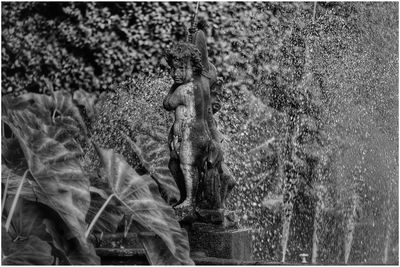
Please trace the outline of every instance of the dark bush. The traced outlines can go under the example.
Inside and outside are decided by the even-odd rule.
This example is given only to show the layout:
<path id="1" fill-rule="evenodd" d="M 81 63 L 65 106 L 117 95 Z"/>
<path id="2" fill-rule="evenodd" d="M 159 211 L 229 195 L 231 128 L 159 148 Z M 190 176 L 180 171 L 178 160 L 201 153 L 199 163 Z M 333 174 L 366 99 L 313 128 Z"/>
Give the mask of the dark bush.
<path id="1" fill-rule="evenodd" d="M 5 3 L 2 7 L 2 94 L 13 92 L 28 91 L 42 92 L 45 87 L 44 78 L 49 78 L 56 90 L 65 89 L 72 91 L 82 89 L 92 92 L 106 90 L 110 85 L 124 81 L 133 73 L 152 73 L 159 72 L 163 51 L 179 34 L 179 30 L 182 24 L 188 25 L 195 8 L 195 3 L 185 2 L 154 2 L 82 3 L 76 2 L 42 3 Z M 279 87 L 285 86 L 302 76 L 302 52 L 304 48 L 300 35 L 304 22 L 312 14 L 312 3 L 281 3 L 201 2 L 199 9 L 199 16 L 204 17 L 210 26 L 208 32 L 209 54 L 221 75 L 227 81 L 240 81 L 254 89 L 264 90 L 255 85 L 262 80 L 266 86 Z M 292 27 L 300 22 L 300 27 Z"/>

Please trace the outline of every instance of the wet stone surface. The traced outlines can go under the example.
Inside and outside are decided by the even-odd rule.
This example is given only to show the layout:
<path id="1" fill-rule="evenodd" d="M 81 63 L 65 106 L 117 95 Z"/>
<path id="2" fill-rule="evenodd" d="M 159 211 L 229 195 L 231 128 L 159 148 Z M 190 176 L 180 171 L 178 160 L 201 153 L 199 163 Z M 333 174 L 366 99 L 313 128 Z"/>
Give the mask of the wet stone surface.
<path id="1" fill-rule="evenodd" d="M 237 228 L 226 229 L 220 226 L 201 223 L 194 223 L 189 231 L 189 240 L 192 253 L 204 252 L 207 257 L 213 257 L 225 259 L 231 259 L 245 261 L 252 261 L 252 246 L 251 229 L 235 229 Z"/>

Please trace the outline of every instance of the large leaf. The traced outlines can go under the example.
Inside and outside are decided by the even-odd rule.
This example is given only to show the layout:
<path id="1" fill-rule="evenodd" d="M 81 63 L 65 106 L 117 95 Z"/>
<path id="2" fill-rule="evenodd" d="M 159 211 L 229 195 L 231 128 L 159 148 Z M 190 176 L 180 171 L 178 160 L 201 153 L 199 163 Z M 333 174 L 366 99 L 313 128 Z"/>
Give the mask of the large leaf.
<path id="1" fill-rule="evenodd" d="M 43 204 L 47 201 L 45 193 L 39 190 L 34 191 L 36 187 L 32 186 L 25 178 L 25 182 L 21 192 L 22 197 L 18 201 L 16 211 L 13 216 L 9 233 L 13 238 L 20 237 L 25 238 L 29 236 L 34 235 L 51 244 L 54 250 L 54 255 L 61 259 L 62 263 L 75 265 L 88 264 L 99 264 L 100 260 L 96 254 L 94 248 L 90 243 L 82 245 L 78 242 L 76 238 L 72 238 L 68 235 L 69 229 L 67 225 L 56 211 Z M 20 182 L 21 178 L 13 173 L 10 169 L 3 165 L 2 170 L 2 180 L 6 174 L 9 180 L 9 186 L 8 195 L 14 195 Z M 10 206 L 11 198 L 7 199 L 5 208 L 6 214 Z"/>
<path id="2" fill-rule="evenodd" d="M 52 247 L 46 242 L 35 236 L 29 236 L 29 239 L 14 242 L 10 242 L 12 239 L 2 239 L 2 242 L 7 242 L 4 244 L 2 244 L 2 248 L 7 247 L 7 252 L 8 252 L 2 260 L 2 264 L 7 265 L 52 265 L 54 258 L 51 254 Z M 7 234 L 8 233 L 2 233 Z"/>
<path id="3" fill-rule="evenodd" d="M 45 192 L 38 190 L 37 186 L 34 185 L 35 182 L 30 174 L 28 172 L 27 178 L 24 182 L 20 194 L 20 198 L 32 201 L 37 201 L 43 203 L 47 203 L 47 197 Z M 4 163 L 1 170 L 2 182 L 4 185 L 8 181 L 8 189 L 7 191 L 8 195 L 15 195 L 21 182 L 22 176 L 18 174 L 15 170 L 9 168 Z"/>
<path id="4" fill-rule="evenodd" d="M 86 221 L 89 225 L 91 223 L 102 208 L 105 203 L 112 192 L 107 182 L 103 181 L 101 177 L 96 173 L 88 173 L 90 180 L 90 187 L 91 201 L 89 209 L 86 217 Z M 97 218 L 93 228 L 94 231 L 108 233 L 115 233 L 118 227 L 124 216 L 124 215 L 120 208 L 120 204 L 117 199 L 112 199 L 107 203 L 111 205 L 106 205 L 98 218 Z"/>
<path id="5" fill-rule="evenodd" d="M 1 241 L 2 239 L 1 248 L 3 254 L 7 255 L 11 254 L 12 250 L 11 249 L 12 246 L 10 244 L 12 243 L 12 239 L 10 235 L 6 233 L 6 230 L 4 225 L 2 223 L 2 230 Z"/>
<path id="6" fill-rule="evenodd" d="M 116 201 L 112 200 L 114 202 L 110 202 L 111 205 L 106 206 L 100 216 L 97 220 L 94 226 L 94 230 L 107 233 L 115 233 L 119 224 L 123 218 L 123 214 L 117 206 Z M 86 220 L 89 224 L 93 220 L 103 205 L 106 201 L 107 197 L 105 198 L 101 195 L 105 194 L 99 194 L 99 191 L 104 191 L 99 189 L 95 189 L 91 186 L 91 200 L 90 207 L 87 214 Z"/>
<path id="7" fill-rule="evenodd" d="M 16 210 L 11 221 L 11 226 L 8 232 L 4 229 L 2 234 L 12 240 L 27 240 L 28 237 L 35 236 L 51 244 L 55 247 L 55 251 L 51 254 L 65 261 L 63 262 L 69 263 L 65 254 L 63 250 L 58 245 L 47 231 L 45 222 L 50 220 L 60 228 L 66 228 L 65 224 L 53 210 L 43 204 L 26 200 L 23 198 L 19 198 Z M 11 205 L 12 199 L 8 198 L 5 204 L 5 211 L 3 215 L 10 216 L 8 211 L 9 211 Z M 10 254 L 9 246 L 5 252 L 6 255 Z M 62 240 L 62 233 L 58 233 L 58 237 Z M 3 249 L 4 247 L 4 241 L 3 243 Z M 29 247 L 25 248 L 29 250 Z"/>
<path id="8" fill-rule="evenodd" d="M 121 155 L 115 153 L 111 150 L 103 149 L 95 146 L 104 167 L 104 173 L 114 195 L 124 206 L 126 211 L 132 216 L 134 221 L 142 228 L 155 233 L 163 242 L 166 246 L 148 246 L 147 248 L 159 249 L 164 248 L 160 251 L 151 251 L 147 253 L 150 258 L 155 253 L 160 257 L 165 259 L 165 262 L 171 263 L 170 258 L 172 254 L 176 264 L 194 264 L 189 255 L 189 245 L 186 233 L 175 219 L 174 210 L 161 198 L 156 182 L 148 175 L 140 176 L 129 166 Z M 168 258 L 162 255 L 170 255 Z M 162 261 L 156 260 L 160 263 Z"/>
<path id="9" fill-rule="evenodd" d="M 28 167 L 22 150 L 19 145 L 18 139 L 14 137 L 15 138 L 6 138 L 3 136 L 1 141 L 2 143 L 2 164 L 6 164 L 11 168 L 17 173 L 21 175 L 23 174 Z"/>
<path id="10" fill-rule="evenodd" d="M 137 233 L 139 239 L 146 251 L 147 256 L 148 260 L 151 265 L 176 265 L 177 263 L 176 259 L 170 252 L 163 241 L 160 237 L 156 235 L 147 234 L 140 234 L 147 230 L 139 224 L 134 224 L 130 229 Z M 185 263 L 180 263 L 182 264 L 193 265 L 194 262 L 188 261 Z M 186 231 L 182 229 L 184 237 L 188 239 Z"/>
<path id="11" fill-rule="evenodd" d="M 50 96 L 32 93 L 26 94 L 16 97 L 7 96 L 2 98 L 2 103 L 5 108 L 3 108 L 3 114 L 8 115 L 9 110 L 23 110 L 32 113 L 42 123 L 48 125 L 52 125 L 64 128 L 64 129 L 69 131 L 69 133 L 76 137 L 82 134 L 82 133 L 87 134 L 87 128 L 81 115 L 78 108 L 74 105 L 71 94 L 65 91 L 57 91 Z"/>
<path id="12" fill-rule="evenodd" d="M 22 97 L 15 99 L 4 99 L 3 104 L 3 120 L 11 129 L 17 139 L 24 155 L 31 174 L 30 187 L 24 185 L 22 197 L 33 200 L 33 198 L 50 207 L 57 212 L 68 227 L 68 231 L 64 234 L 67 239 L 77 238 L 79 247 L 83 251 L 90 251 L 84 234 L 86 227 L 85 218 L 90 204 L 89 179 L 84 175 L 78 159 L 82 154 L 82 150 L 75 140 L 71 136 L 72 125 L 64 127 L 60 120 L 66 118 L 70 121 L 75 121 L 71 119 L 75 114 L 73 108 L 68 108 L 68 102 L 72 105 L 72 101 L 58 93 L 57 103 L 52 105 L 56 108 L 50 118 L 49 111 L 42 107 L 50 106 L 51 101 L 46 96 L 40 97 L 30 93 L 26 98 Z M 58 116 L 54 117 L 54 112 L 59 110 L 72 116 Z M 11 181 L 10 192 L 12 192 L 13 185 Z"/>
<path id="13" fill-rule="evenodd" d="M 55 253 L 59 258 L 63 260 L 62 264 L 83 265 L 100 265 L 100 258 L 96 254 L 94 246 L 90 242 L 85 246 L 81 246 L 76 238 L 72 239 L 65 238 L 62 234 L 66 231 L 63 223 L 59 224 L 55 221 L 44 220 L 45 228 L 47 232 L 51 237 L 50 241 L 56 249 Z"/>
<path id="14" fill-rule="evenodd" d="M 48 238 L 43 221 L 46 217 L 50 218 L 52 215 L 50 209 L 43 205 L 39 203 L 30 201 L 20 198 L 16 205 L 15 211 L 11 219 L 11 222 L 9 230 L 7 234 L 9 234 L 13 240 L 20 238 L 24 239 L 32 235 L 38 236 L 40 238 L 45 241 L 48 241 Z M 13 197 L 8 197 L 5 202 L 5 210 L 2 214 L 9 216 L 10 207 L 12 206 Z"/>
<path id="15" fill-rule="evenodd" d="M 46 238 L 45 229 L 43 223 L 43 214 L 44 210 L 34 204 L 36 203 L 31 202 L 20 199 L 17 206 L 17 210 L 12 219 L 12 226 L 7 234 L 5 227 L 2 224 L 2 250 L 5 256 L 2 260 L 2 264 L 7 265 L 48 265 L 52 264 L 54 258 L 51 246 L 44 240 L 40 237 Z M 6 206 L 6 211 L 9 207 L 11 201 L 7 201 Z"/>
<path id="16" fill-rule="evenodd" d="M 85 228 L 85 216 L 90 204 L 89 181 L 84 175 L 78 160 L 77 156 L 81 155 L 80 151 L 68 151 L 65 146 L 41 131 L 25 126 L 18 128 L 12 126 L 14 132 L 18 138 L 28 163 L 30 171 L 36 183 L 32 183 L 34 191 L 41 192 L 45 199 L 40 200 L 57 211 L 70 227 L 72 234 L 78 238 L 82 238 L 83 229 Z M 86 243 L 83 239 L 81 243 Z"/>
<path id="17" fill-rule="evenodd" d="M 180 198 L 180 193 L 177 184 L 168 167 L 169 158 L 170 157 L 167 143 L 161 143 L 152 136 L 140 134 L 136 138 L 136 142 L 132 141 L 133 140 L 126 135 L 124 136 L 139 159 L 144 168 L 148 171 L 151 176 L 157 183 L 162 197 L 171 205 L 176 204 Z"/>

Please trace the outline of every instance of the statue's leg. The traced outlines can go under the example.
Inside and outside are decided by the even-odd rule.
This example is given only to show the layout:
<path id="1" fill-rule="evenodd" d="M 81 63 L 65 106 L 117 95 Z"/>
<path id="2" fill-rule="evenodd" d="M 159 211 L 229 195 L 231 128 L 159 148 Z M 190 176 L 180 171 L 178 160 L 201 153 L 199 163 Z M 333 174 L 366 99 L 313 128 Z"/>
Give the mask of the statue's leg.
<path id="1" fill-rule="evenodd" d="M 222 173 L 220 174 L 221 180 L 221 196 L 222 208 L 225 208 L 226 201 L 230 194 L 232 190 L 236 185 L 237 183 L 234 179 L 230 171 L 224 162 L 222 162 L 221 165 Z"/>
<path id="2" fill-rule="evenodd" d="M 209 200 L 209 208 L 214 209 L 218 209 L 223 208 L 221 200 L 222 200 L 221 189 L 221 185 L 222 187 L 220 176 L 216 165 L 213 169 L 208 170 L 208 172 L 205 183 L 207 186 L 207 192 Z"/>
<path id="3" fill-rule="evenodd" d="M 185 127 L 182 136 L 182 141 L 180 147 L 179 159 L 180 161 L 180 169 L 184 177 L 186 189 L 186 198 L 184 202 L 179 206 L 194 207 L 192 205 L 195 201 L 198 183 L 198 173 L 197 169 L 198 155 L 198 151 L 197 146 L 194 142 L 199 141 L 200 137 L 194 140 L 191 135 L 193 128 L 191 127 Z"/>
<path id="4" fill-rule="evenodd" d="M 168 167 L 178 187 L 178 189 L 180 193 L 180 197 L 179 201 L 175 204 L 174 203 L 174 207 L 180 204 L 186 199 L 187 195 L 185 178 L 180 167 L 180 163 L 179 156 L 173 149 L 174 148 L 170 145 L 173 139 L 173 128 L 171 128 L 171 129 L 168 136 L 168 141 L 170 152 L 170 159 L 168 165 Z"/>
<path id="5" fill-rule="evenodd" d="M 186 188 L 187 196 L 185 200 L 180 206 L 185 207 L 191 207 L 191 209 L 195 209 L 195 202 L 198 186 L 199 175 L 198 172 L 197 167 L 187 164 L 182 164 L 181 162 L 181 169 L 186 181 Z"/>
<path id="6" fill-rule="evenodd" d="M 172 157 L 171 157 L 169 161 L 169 165 L 168 166 L 175 181 L 178 187 L 180 193 L 180 197 L 179 201 L 173 206 L 176 206 L 180 204 L 186 199 L 187 195 L 185 178 L 183 173 L 180 167 L 180 162 L 178 158 Z"/>

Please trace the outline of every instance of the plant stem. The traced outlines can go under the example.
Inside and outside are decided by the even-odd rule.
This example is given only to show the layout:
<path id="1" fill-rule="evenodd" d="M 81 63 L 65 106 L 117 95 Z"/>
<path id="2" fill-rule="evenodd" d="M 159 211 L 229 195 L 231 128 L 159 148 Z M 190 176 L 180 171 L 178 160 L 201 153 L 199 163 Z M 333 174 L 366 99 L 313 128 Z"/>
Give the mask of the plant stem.
<path id="1" fill-rule="evenodd" d="M 133 216 L 131 215 L 128 222 L 125 226 L 124 234 L 124 238 L 126 238 L 129 231 L 132 223 L 133 221 Z"/>
<path id="2" fill-rule="evenodd" d="M 96 215 L 90 224 L 85 234 L 85 238 L 89 238 L 88 237 L 93 227 L 97 221 L 101 214 L 104 210 L 108 204 L 115 195 L 116 194 L 111 194 L 105 202 L 97 213 Z"/>
<path id="3" fill-rule="evenodd" d="M 30 169 L 26 170 L 23 176 L 18 188 L 12 204 L 9 214 L 7 218 L 6 225 L 5 223 L 6 232 L 10 231 L 9 230 L 9 228 L 11 221 L 11 220 L 15 211 L 16 205 L 18 201 L 21 191 L 27 175 L 29 171 L 29 170 Z"/>
<path id="4" fill-rule="evenodd" d="M 3 212 L 4 208 L 7 195 L 8 188 L 9 184 L 9 178 L 10 174 L 8 174 L 6 179 L 6 183 L 4 191 L 4 194 L 2 199 L 1 208 L 1 214 L 3 214 Z"/>

